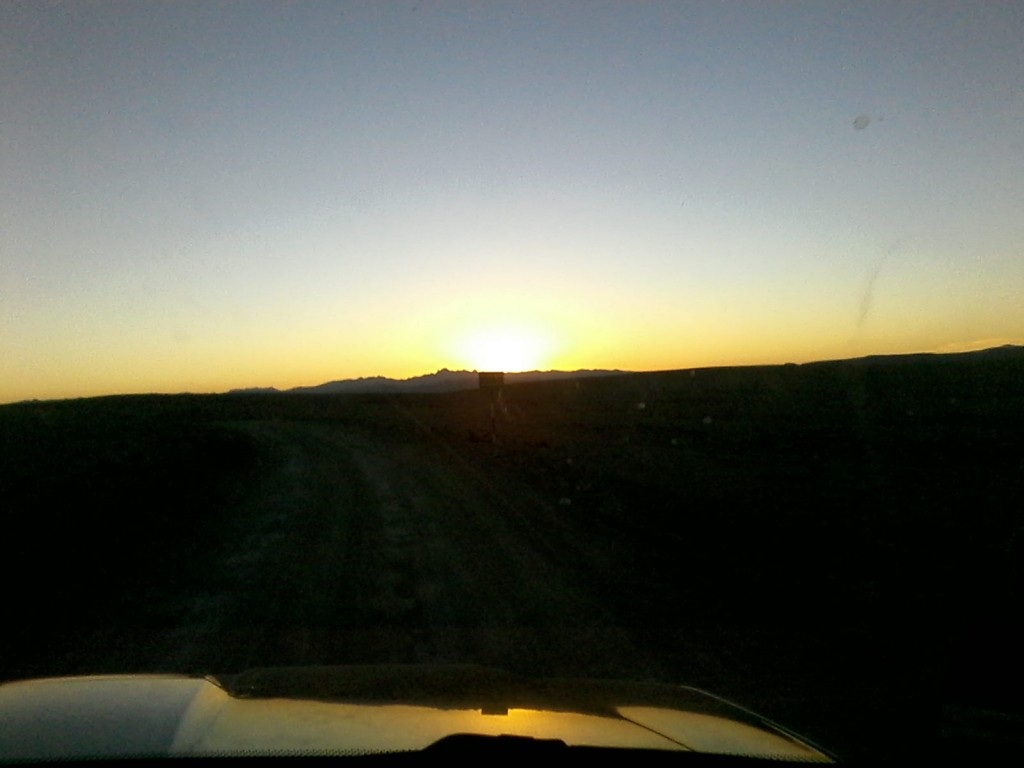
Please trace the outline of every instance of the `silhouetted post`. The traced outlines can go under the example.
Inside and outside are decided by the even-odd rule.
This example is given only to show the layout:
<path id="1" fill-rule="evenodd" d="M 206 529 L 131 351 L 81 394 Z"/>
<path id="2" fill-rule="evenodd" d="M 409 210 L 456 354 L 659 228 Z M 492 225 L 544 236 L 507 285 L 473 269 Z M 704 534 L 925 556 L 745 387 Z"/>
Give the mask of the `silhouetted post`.
<path id="1" fill-rule="evenodd" d="M 490 391 L 490 412 L 492 443 L 496 443 L 496 407 L 497 403 L 501 398 L 501 392 L 504 380 L 504 372 L 478 372 L 479 389 Z"/>

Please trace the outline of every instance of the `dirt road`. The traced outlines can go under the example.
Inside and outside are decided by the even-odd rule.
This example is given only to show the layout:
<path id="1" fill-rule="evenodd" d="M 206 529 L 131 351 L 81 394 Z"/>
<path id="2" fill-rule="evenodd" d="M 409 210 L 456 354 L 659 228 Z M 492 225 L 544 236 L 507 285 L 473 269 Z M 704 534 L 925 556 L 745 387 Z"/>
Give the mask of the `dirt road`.
<path id="1" fill-rule="evenodd" d="M 766 655 L 755 633 L 709 621 L 687 602 L 694 589 L 667 569 L 666 560 L 687 561 L 670 532 L 664 539 L 628 521 L 583 520 L 543 487 L 527 485 L 520 474 L 487 471 L 492 462 L 474 460 L 424 429 L 395 436 L 337 421 L 254 421 L 234 425 L 258 441 L 270 458 L 219 542 L 209 543 L 203 588 L 192 595 L 176 629 L 150 639 L 150 652 L 161 654 L 139 667 L 184 672 L 227 672 L 267 666 L 393 663 L 477 663 L 532 677 L 584 677 L 672 682 L 705 688 L 753 707 L 834 746 L 841 746 L 842 726 L 858 714 L 806 706 L 806 689 L 820 689 L 823 679 L 799 682 L 791 677 L 791 665 Z M 480 444 L 483 456 L 493 448 Z"/>
<path id="2" fill-rule="evenodd" d="M 482 663 L 530 675 L 583 676 L 665 680 L 684 674 L 686 670 L 666 670 L 625 626 L 622 608 L 631 601 L 625 562 L 612 532 L 596 527 L 586 532 L 559 515 L 558 503 L 506 478 L 490 477 L 439 440 L 390 439 L 337 424 L 309 422 L 253 422 L 237 425 L 258 440 L 273 457 L 236 519 L 221 562 L 208 563 L 208 586 L 191 600 L 186 620 L 169 640 L 161 668 L 188 670 L 220 670 L 282 664 L 411 663 Z M 692 679 L 719 674 L 713 659 L 695 646 L 690 654 Z"/>

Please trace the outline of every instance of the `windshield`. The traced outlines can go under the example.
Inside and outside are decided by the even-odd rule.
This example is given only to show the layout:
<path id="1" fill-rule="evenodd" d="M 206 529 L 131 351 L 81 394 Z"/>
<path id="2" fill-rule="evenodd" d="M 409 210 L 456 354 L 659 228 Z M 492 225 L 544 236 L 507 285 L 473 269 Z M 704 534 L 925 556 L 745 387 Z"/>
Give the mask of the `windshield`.
<path id="1" fill-rule="evenodd" d="M 0 680 L 153 673 L 225 677 L 256 669 L 476 665 L 534 681 L 599 680 L 698 688 L 751 710 L 841 757 L 1020 749 L 1024 530 L 1024 351 L 1024 12 L 1014 3 L 454 3 L 308 3 L 4 2 L 0 12 L 0 492 L 6 522 Z M 619 719 L 655 706 L 625 693 L 610 705 Z M 690 744 L 719 743 L 688 725 Z"/>

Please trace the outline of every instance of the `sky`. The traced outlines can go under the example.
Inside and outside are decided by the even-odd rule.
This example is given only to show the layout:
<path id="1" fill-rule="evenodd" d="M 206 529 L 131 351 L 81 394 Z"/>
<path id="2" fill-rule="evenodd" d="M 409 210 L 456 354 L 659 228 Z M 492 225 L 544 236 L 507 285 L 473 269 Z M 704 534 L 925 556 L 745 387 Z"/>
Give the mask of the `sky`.
<path id="1" fill-rule="evenodd" d="M 903 352 L 964 350 L 1024 341 L 1024 7 L 1020 3 L 446 2 L 7 2 L 0 4 L 0 402 L 134 392 L 216 392 L 238 387 L 307 385 L 360 376 L 410 377 L 442 369 L 611 368 L 637 371 L 818 360 Z"/>

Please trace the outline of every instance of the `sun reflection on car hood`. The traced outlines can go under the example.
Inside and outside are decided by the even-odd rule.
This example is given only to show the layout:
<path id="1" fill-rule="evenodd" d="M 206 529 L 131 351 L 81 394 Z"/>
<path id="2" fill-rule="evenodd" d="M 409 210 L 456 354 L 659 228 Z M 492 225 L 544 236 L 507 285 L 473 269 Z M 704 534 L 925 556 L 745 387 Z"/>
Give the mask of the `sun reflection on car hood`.
<path id="1" fill-rule="evenodd" d="M 572 747 L 686 751 L 824 762 L 831 761 L 824 752 L 776 725 L 712 695 L 688 687 L 587 680 L 529 680 L 476 666 L 391 666 L 269 669 L 216 677 L 161 675 L 128 675 L 57 678 L 10 682 L 0 686 L 0 759 L 70 759 L 126 757 L 238 755 L 349 755 L 421 751 L 448 737 L 463 734 L 485 737 L 512 736 L 560 743 Z"/>

